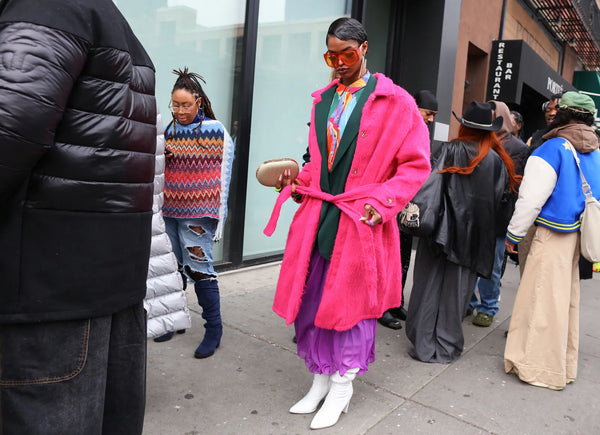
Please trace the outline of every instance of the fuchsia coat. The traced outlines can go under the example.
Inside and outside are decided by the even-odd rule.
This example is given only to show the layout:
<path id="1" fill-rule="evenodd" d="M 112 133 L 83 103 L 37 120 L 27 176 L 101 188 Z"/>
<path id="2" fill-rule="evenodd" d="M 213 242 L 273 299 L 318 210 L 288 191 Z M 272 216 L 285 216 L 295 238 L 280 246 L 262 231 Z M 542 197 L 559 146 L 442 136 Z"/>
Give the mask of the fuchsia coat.
<path id="1" fill-rule="evenodd" d="M 337 81 L 312 94 L 314 99 L 309 137 L 310 162 L 306 164 L 297 179 L 300 185 L 295 191 L 303 194 L 303 200 L 291 223 L 272 310 L 285 319 L 288 325 L 294 322 L 299 309 L 318 228 L 322 201 L 329 200 L 342 210 L 339 226 L 321 302 L 315 320 L 316 327 L 341 331 L 350 329 L 363 319 L 379 318 L 387 308 L 400 306 L 401 300 L 401 269 L 399 235 L 396 216 L 419 189 L 430 173 L 429 153 L 430 148 L 428 131 L 412 96 L 381 74 L 375 74 L 378 83 L 363 108 L 355 154 L 343 194 L 334 196 L 320 190 L 321 156 L 315 133 L 315 105 L 321 101 L 321 94 L 330 87 L 336 85 Z M 367 203 L 374 207 L 382 216 L 382 224 L 370 227 L 359 220 Z M 287 186 L 280 194 L 265 234 L 271 235 L 274 230 L 282 203 L 290 196 L 292 186 Z"/>

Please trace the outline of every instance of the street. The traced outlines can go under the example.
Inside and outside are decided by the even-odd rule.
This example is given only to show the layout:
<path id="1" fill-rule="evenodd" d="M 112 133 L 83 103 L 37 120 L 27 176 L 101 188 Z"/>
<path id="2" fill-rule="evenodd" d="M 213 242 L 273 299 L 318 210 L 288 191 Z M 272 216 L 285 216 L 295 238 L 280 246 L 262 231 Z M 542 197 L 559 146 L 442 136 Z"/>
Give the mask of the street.
<path id="1" fill-rule="evenodd" d="M 342 414 L 336 426 L 319 432 L 335 434 L 553 434 L 583 434 L 600 433 L 600 333 L 597 314 L 600 310 L 600 276 L 595 272 L 593 280 L 582 281 L 579 365 L 578 379 L 559 392 L 524 384 L 514 375 L 505 375 L 503 366 L 504 334 L 509 325 L 511 311 L 519 280 L 518 266 L 508 264 L 502 282 L 501 308 L 490 328 L 481 328 L 471 324 L 470 318 L 464 320 L 465 348 L 462 358 L 450 365 L 428 364 L 412 360 L 407 353 L 411 346 L 403 329 L 396 331 L 378 325 L 377 356 L 366 375 L 356 379 L 348 414 Z M 270 264 L 226 273 L 220 276 L 224 333 L 220 347 L 212 358 L 197 360 L 192 355 L 203 334 L 203 323 L 193 291 L 188 290 L 193 326 L 185 335 L 177 335 L 167 343 L 148 342 L 147 391 L 145 434 L 308 434 L 312 415 L 290 415 L 287 410 L 309 390 L 313 378 L 295 352 L 293 328 L 272 312 L 271 306 L 280 264 Z M 412 272 L 407 282 L 407 291 L 411 288 Z"/>

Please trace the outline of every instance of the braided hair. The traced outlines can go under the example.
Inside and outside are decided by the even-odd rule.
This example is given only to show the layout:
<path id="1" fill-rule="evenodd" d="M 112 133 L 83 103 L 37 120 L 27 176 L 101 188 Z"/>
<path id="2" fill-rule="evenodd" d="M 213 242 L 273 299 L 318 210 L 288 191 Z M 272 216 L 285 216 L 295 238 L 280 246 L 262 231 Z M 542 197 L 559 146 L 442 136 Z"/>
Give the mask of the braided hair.
<path id="1" fill-rule="evenodd" d="M 189 71 L 187 66 L 182 69 L 175 69 L 171 72 L 178 76 L 172 90 L 172 93 L 178 90 L 185 90 L 191 93 L 195 99 L 201 98 L 200 111 L 200 124 L 195 128 L 197 140 L 198 138 L 204 115 L 212 119 L 216 119 L 209 99 L 202 87 L 199 80 L 206 84 L 205 80 L 201 75 Z M 173 118 L 165 130 L 165 134 L 169 129 L 172 124 L 173 126 L 173 133 L 167 138 L 169 139 L 175 136 L 176 123 L 175 122 L 175 117 L 173 114 Z"/>

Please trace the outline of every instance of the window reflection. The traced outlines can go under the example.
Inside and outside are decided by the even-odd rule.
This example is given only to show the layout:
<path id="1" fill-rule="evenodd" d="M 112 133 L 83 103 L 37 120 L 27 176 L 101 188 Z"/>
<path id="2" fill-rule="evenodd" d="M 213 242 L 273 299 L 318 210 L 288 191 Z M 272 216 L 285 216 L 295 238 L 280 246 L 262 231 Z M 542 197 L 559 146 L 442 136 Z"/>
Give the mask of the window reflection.
<path id="1" fill-rule="evenodd" d="M 284 4 L 283 10 L 264 12 L 270 2 L 261 0 L 260 6 L 251 134 L 244 240 L 244 259 L 283 251 L 289 225 L 297 206 L 290 201 L 283 207 L 277 229 L 272 237 L 265 237 L 262 231 L 268 220 L 277 195 L 273 189 L 269 190 L 256 181 L 255 170 L 262 161 L 275 158 L 289 157 L 301 162 L 308 143 L 308 126 L 312 102 L 311 93 L 329 84 L 330 70 L 323 62 L 322 54 L 325 50 L 325 38 L 328 27 L 333 20 L 349 13 L 346 0 L 331 0 L 326 2 L 314 0 L 302 1 L 276 1 L 280 6 Z"/>
<path id="2" fill-rule="evenodd" d="M 171 114 L 168 108 L 172 87 L 176 78 L 172 73 L 173 69 L 188 66 L 190 70 L 201 74 L 205 79 L 207 84 L 202 86 L 210 99 L 216 116 L 233 135 L 235 129 L 231 114 L 233 103 L 233 84 L 236 65 L 236 51 L 241 44 L 244 28 L 245 0 L 143 0 L 119 0 L 115 2 L 150 55 L 156 68 L 156 94 L 164 125 L 168 123 Z M 216 262 L 223 260 L 225 243 L 220 243 L 215 245 L 213 254 Z M 223 237 L 228 237 L 227 231 Z"/>

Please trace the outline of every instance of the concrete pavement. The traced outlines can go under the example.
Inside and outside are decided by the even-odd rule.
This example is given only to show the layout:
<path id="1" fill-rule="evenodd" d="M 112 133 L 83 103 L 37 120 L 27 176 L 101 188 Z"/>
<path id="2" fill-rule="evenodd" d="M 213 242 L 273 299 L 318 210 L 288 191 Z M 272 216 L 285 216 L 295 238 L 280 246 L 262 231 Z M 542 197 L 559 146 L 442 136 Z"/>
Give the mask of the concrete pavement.
<path id="1" fill-rule="evenodd" d="M 378 326 L 375 361 L 365 375 L 357 378 L 348 414 L 343 414 L 336 426 L 316 433 L 346 434 L 600 434 L 600 276 L 596 272 L 593 280 L 582 281 L 579 364 L 578 380 L 559 392 L 531 386 L 522 382 L 514 375 L 506 375 L 503 369 L 504 333 L 508 328 L 519 277 L 517 266 L 508 264 L 502 283 L 501 309 L 490 328 L 480 328 L 472 325 L 469 318 L 464 320 L 465 348 L 462 358 L 450 365 L 428 364 L 415 361 L 407 355 L 410 345 L 403 330 L 395 331 Z M 220 278 L 222 312 L 224 321 L 224 337 L 215 355 L 204 360 L 193 359 L 193 352 L 203 336 L 203 322 L 193 289 L 187 289 L 194 326 L 183 335 L 177 335 L 168 343 L 148 343 L 146 434 L 302 434 L 315 433 L 308 428 L 313 415 L 292 415 L 287 411 L 310 387 L 312 377 L 295 353 L 293 328 L 272 312 L 271 307 L 280 264 L 271 264 L 222 274 Z"/>

